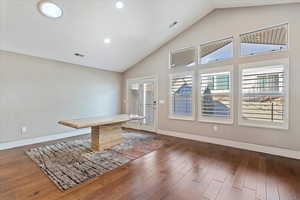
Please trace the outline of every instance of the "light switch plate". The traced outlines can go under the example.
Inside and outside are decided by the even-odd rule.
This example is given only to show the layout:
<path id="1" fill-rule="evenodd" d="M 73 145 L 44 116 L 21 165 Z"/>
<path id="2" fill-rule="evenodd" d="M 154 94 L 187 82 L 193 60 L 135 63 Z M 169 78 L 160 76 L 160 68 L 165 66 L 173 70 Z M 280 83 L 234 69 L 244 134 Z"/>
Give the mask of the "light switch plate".
<path id="1" fill-rule="evenodd" d="M 214 133 L 215 132 L 219 132 L 219 126 L 218 125 L 214 125 L 213 128 Z"/>
<path id="2" fill-rule="evenodd" d="M 159 100 L 159 104 L 164 104 L 165 102 L 165 100 Z"/>
<path id="3" fill-rule="evenodd" d="M 21 135 L 22 135 L 26 134 L 27 130 L 27 127 L 26 126 L 22 126 L 21 129 Z"/>

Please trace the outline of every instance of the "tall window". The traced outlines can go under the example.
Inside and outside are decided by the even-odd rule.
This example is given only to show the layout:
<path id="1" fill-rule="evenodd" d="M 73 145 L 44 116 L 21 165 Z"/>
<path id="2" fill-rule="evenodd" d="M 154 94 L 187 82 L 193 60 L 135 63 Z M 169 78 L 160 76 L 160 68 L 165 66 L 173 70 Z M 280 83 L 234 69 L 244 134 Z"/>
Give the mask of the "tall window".
<path id="1" fill-rule="evenodd" d="M 174 74 L 170 75 L 170 118 L 189 119 L 193 119 L 194 117 L 194 111 L 193 98 L 194 94 L 193 89 L 193 73 L 189 72 L 185 72 L 187 73 Z"/>
<path id="2" fill-rule="evenodd" d="M 256 63 L 243 65 L 241 69 L 241 81 L 240 110 L 240 123 L 242 124 L 269 127 L 288 128 L 288 60 L 275 60 L 264 63 Z"/>
<path id="3" fill-rule="evenodd" d="M 233 57 L 233 37 L 229 38 L 211 42 L 201 45 L 200 46 L 201 64 L 206 64 L 211 62 L 223 60 L 228 59 Z"/>
<path id="4" fill-rule="evenodd" d="M 233 67 L 229 66 L 227 67 L 221 67 L 214 69 L 204 70 L 199 72 L 199 82 L 200 88 L 198 104 L 199 102 L 199 110 L 198 112 L 200 121 L 208 121 L 222 123 L 233 123 L 232 110 L 232 73 Z"/>
<path id="5" fill-rule="evenodd" d="M 260 54 L 260 53 L 276 51 L 280 51 L 288 48 L 288 24 L 284 24 L 284 25 L 275 26 L 261 30 L 243 34 L 240 35 L 240 43 L 241 55 L 243 56 Z"/>

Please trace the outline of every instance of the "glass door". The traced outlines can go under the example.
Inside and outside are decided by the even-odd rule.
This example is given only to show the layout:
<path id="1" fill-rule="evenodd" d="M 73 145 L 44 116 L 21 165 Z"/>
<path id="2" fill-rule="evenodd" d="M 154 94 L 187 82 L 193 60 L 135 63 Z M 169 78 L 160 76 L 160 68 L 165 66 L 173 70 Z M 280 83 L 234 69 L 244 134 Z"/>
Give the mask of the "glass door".
<path id="1" fill-rule="evenodd" d="M 132 121 L 127 124 L 127 127 L 132 128 L 143 130 L 152 131 L 156 131 L 156 121 L 157 107 L 156 109 L 157 104 L 156 83 L 155 79 L 137 79 L 128 81 L 127 96 L 127 110 L 128 114 L 140 115 L 145 117 L 145 120 L 136 121 Z"/>

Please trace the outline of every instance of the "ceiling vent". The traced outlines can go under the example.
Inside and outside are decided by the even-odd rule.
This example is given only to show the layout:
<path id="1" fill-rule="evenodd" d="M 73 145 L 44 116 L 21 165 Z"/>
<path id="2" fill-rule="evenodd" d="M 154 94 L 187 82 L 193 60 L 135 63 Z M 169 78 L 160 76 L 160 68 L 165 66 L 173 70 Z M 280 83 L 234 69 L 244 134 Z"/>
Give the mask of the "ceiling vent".
<path id="1" fill-rule="evenodd" d="M 175 26 L 178 25 L 179 22 L 177 21 L 175 21 L 169 25 L 169 28 L 177 27 Z"/>
<path id="2" fill-rule="evenodd" d="M 83 58 L 84 56 L 85 58 L 85 55 L 78 53 L 74 53 L 75 56 Z"/>

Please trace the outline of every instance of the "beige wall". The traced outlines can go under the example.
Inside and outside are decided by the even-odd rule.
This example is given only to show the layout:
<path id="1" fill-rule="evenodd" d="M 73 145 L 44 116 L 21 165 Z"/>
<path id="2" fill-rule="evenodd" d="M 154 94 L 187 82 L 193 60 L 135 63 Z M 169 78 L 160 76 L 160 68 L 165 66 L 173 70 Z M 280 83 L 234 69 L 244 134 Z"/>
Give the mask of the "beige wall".
<path id="1" fill-rule="evenodd" d="M 92 116 L 116 114 L 120 112 L 121 86 L 122 77 L 120 73 L 111 72 L 95 69 L 28 56 L 0 51 L 0 143 L 28 138 L 44 136 L 66 132 L 74 130 L 57 124 L 57 120 L 87 117 Z M 20 126 L 27 126 L 28 131 L 24 136 L 20 136 Z"/>
<path id="2" fill-rule="evenodd" d="M 134 66 L 124 73 L 123 85 L 125 90 L 125 82 L 127 79 L 153 75 L 157 75 L 159 79 L 159 99 L 163 100 L 167 103 L 159 105 L 159 120 L 158 128 L 164 130 L 182 132 L 198 135 L 221 138 L 257 144 L 287 148 L 289 149 L 300 150 L 300 90 L 298 86 L 300 85 L 300 25 L 300 4 L 244 8 L 238 8 L 217 10 L 213 12 L 173 40 L 139 63 Z M 281 53 L 275 53 L 272 55 L 265 55 L 257 57 L 239 58 L 217 64 L 221 66 L 229 64 L 233 64 L 235 69 L 234 73 L 238 75 L 238 64 L 247 62 L 264 60 L 281 57 L 290 57 L 290 128 L 286 131 L 272 129 L 258 128 L 240 127 L 237 125 L 237 102 L 234 106 L 235 114 L 235 125 L 220 125 L 220 131 L 216 133 L 212 130 L 213 124 L 190 121 L 172 120 L 168 118 L 168 75 L 174 71 L 168 69 L 168 59 L 169 49 L 177 49 L 190 46 L 198 45 L 205 42 L 224 38 L 232 35 L 237 39 L 239 34 L 287 22 L 291 25 L 289 27 L 290 45 L 289 52 Z M 238 98 L 236 94 L 233 101 L 238 102 Z M 189 69 L 196 71 L 200 66 Z M 234 90 L 238 92 L 238 85 L 236 84 Z M 123 93 L 123 99 L 126 99 L 126 93 Z M 211 64 L 209 67 L 218 66 L 215 64 Z M 187 69 L 179 69 L 175 71 L 183 71 Z M 238 51 L 237 47 L 235 55 Z M 238 47 L 237 43 L 234 44 Z"/>

